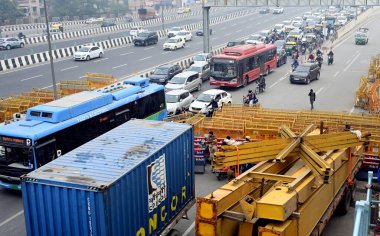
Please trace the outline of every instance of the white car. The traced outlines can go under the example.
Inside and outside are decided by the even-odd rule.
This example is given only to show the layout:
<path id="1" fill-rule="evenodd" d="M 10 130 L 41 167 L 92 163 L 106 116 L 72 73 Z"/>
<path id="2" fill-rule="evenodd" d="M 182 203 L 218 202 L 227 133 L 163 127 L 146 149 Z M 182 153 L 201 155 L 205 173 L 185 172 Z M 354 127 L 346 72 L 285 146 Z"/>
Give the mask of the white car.
<path id="1" fill-rule="evenodd" d="M 174 90 L 167 92 L 165 95 L 167 107 L 168 115 L 177 115 L 181 113 L 183 111 L 188 109 L 190 105 L 194 100 L 193 96 L 189 91 L 185 90 Z"/>
<path id="2" fill-rule="evenodd" d="M 277 33 L 280 33 L 285 31 L 285 25 L 283 24 L 275 24 L 274 29 Z"/>
<path id="3" fill-rule="evenodd" d="M 184 48 L 185 46 L 185 40 L 181 37 L 175 37 L 168 39 L 163 45 L 163 49 L 166 50 L 177 50 L 179 48 Z"/>
<path id="4" fill-rule="evenodd" d="M 195 63 L 200 62 L 204 62 L 209 63 L 211 59 L 212 55 L 211 53 L 201 53 L 199 54 L 198 54 L 194 57 L 193 62 Z"/>
<path id="5" fill-rule="evenodd" d="M 344 25 L 347 23 L 347 17 L 345 16 L 338 16 L 337 18 L 337 22 L 341 25 L 343 26 Z"/>
<path id="6" fill-rule="evenodd" d="M 168 91 L 182 89 L 188 90 L 189 92 L 197 90 L 199 91 L 201 90 L 202 82 L 203 82 L 199 75 L 199 73 L 194 71 L 185 71 L 176 75 L 170 80 L 168 82 L 165 86 L 165 90 Z"/>
<path id="7" fill-rule="evenodd" d="M 177 14 L 184 14 L 185 12 L 183 8 L 179 8 L 181 9 L 178 9 Z"/>
<path id="8" fill-rule="evenodd" d="M 249 36 L 247 40 L 246 41 L 247 44 L 264 44 L 265 38 L 262 36 L 258 34 L 254 34 L 254 35 Z"/>
<path id="9" fill-rule="evenodd" d="M 223 90 L 217 89 L 212 89 L 205 91 L 199 95 L 196 99 L 190 106 L 189 111 L 196 113 L 200 112 L 202 113 L 206 113 L 206 109 L 207 107 L 214 98 L 217 103 L 218 103 L 218 107 L 222 107 L 224 105 L 222 104 L 227 104 L 232 103 L 232 95 L 229 93 Z"/>
<path id="10" fill-rule="evenodd" d="M 280 7 L 277 7 L 273 9 L 273 14 L 282 14 L 284 11 L 284 9 Z"/>
<path id="11" fill-rule="evenodd" d="M 140 26 L 133 26 L 135 27 L 131 27 L 130 34 L 132 36 L 136 36 L 140 33 L 144 32 L 148 32 L 148 30 L 146 29 L 144 29 Z"/>
<path id="12" fill-rule="evenodd" d="M 170 28 L 167 35 L 168 35 L 168 38 L 174 37 L 180 32 L 185 30 L 185 28 L 183 27 L 174 27 Z"/>
<path id="13" fill-rule="evenodd" d="M 86 20 L 85 23 L 88 24 L 93 24 L 97 23 L 97 19 L 93 18 L 90 18 Z"/>
<path id="14" fill-rule="evenodd" d="M 102 48 L 97 46 L 82 46 L 79 50 L 74 53 L 74 60 L 87 60 L 87 61 L 94 58 L 101 58 L 104 54 L 104 52 Z"/>
<path id="15" fill-rule="evenodd" d="M 186 41 L 191 41 L 193 36 L 192 37 L 192 33 L 190 31 L 184 30 L 182 31 L 180 31 L 177 35 L 177 37 L 181 37 Z"/>

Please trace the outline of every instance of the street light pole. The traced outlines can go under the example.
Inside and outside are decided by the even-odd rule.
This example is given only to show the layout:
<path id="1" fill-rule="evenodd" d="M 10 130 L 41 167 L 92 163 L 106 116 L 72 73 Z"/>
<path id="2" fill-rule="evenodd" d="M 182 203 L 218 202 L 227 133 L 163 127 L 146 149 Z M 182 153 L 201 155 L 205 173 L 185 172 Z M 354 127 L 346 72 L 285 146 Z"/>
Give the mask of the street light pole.
<path id="1" fill-rule="evenodd" d="M 58 97 L 57 96 L 57 91 L 55 77 L 54 67 L 53 60 L 52 50 L 51 43 L 50 33 L 48 20 L 47 9 L 46 0 L 44 0 L 45 18 L 46 28 L 47 32 L 48 44 L 49 52 L 50 62 L 52 77 L 53 87 L 53 91 L 54 99 L 55 101 Z"/>
<path id="2" fill-rule="evenodd" d="M 164 17 L 164 8 L 163 1 L 161 1 L 161 14 L 162 26 L 162 30 L 165 30 Z"/>

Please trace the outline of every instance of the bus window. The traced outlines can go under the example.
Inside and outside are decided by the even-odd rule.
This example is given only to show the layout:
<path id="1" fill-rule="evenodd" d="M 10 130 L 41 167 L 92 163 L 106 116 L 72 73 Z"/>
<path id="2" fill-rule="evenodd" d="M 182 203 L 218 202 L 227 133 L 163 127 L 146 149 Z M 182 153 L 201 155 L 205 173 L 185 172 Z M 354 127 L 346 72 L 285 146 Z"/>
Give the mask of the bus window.
<path id="1" fill-rule="evenodd" d="M 246 72 L 250 71 L 250 70 L 254 69 L 255 63 L 254 57 L 252 57 L 248 59 L 248 62 L 246 68 Z"/>
<path id="2" fill-rule="evenodd" d="M 48 141 L 47 141 L 36 147 L 37 157 L 37 168 L 38 168 L 55 159 L 57 155 L 56 154 L 56 144 L 55 139 L 53 139 Z"/>
<path id="3" fill-rule="evenodd" d="M 14 167 L 22 169 L 32 169 L 33 167 L 33 156 L 32 149 L 30 148 L 25 148 L 6 146 L 0 146 L 0 158 L 1 162 L 11 167 Z"/>
<path id="4" fill-rule="evenodd" d="M 0 160 L 4 160 L 5 158 L 5 150 L 4 146 L 0 146 Z"/>

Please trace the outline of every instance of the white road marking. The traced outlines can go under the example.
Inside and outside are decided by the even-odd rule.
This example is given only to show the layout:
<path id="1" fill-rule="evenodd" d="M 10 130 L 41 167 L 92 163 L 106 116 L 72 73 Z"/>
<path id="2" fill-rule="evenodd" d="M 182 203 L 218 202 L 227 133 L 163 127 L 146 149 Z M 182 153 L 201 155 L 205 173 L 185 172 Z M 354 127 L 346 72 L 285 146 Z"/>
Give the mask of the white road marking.
<path id="1" fill-rule="evenodd" d="M 352 107 L 352 108 L 349 113 L 350 114 L 352 114 L 354 112 L 355 108 L 356 107 Z"/>
<path id="2" fill-rule="evenodd" d="M 29 80 L 36 78 L 42 77 L 44 75 L 38 75 L 24 79 L 21 80 L 21 82 Z"/>
<path id="3" fill-rule="evenodd" d="M 78 78 L 81 79 L 87 76 L 82 76 Z"/>
<path id="4" fill-rule="evenodd" d="M 162 53 L 160 53 L 164 55 L 165 54 L 171 53 L 169 52 L 171 51 L 167 51 Z"/>
<path id="5" fill-rule="evenodd" d="M 145 50 L 149 50 L 155 48 L 153 47 L 149 47 L 147 48 L 143 49 Z"/>
<path id="6" fill-rule="evenodd" d="M 129 55 L 129 54 L 133 54 L 135 52 L 126 52 L 128 53 L 124 53 L 120 54 L 120 56 Z"/>
<path id="7" fill-rule="evenodd" d="M 348 64 L 344 70 L 345 71 L 349 70 L 348 69 L 355 61 L 360 55 L 360 53 L 356 55 L 352 61 Z"/>
<path id="8" fill-rule="evenodd" d="M 188 236 L 190 232 L 194 229 L 195 225 L 195 222 L 193 222 L 189 227 L 183 234 L 183 236 Z"/>
<path id="9" fill-rule="evenodd" d="M 153 56 L 151 56 L 144 58 L 138 60 L 142 61 L 150 58 Z"/>
<path id="10" fill-rule="evenodd" d="M 53 87 L 53 85 L 49 85 L 49 86 L 44 87 L 41 89 L 45 89 Z"/>
<path id="11" fill-rule="evenodd" d="M 8 223 L 20 215 L 24 213 L 24 210 L 22 210 L 18 212 L 14 215 L 10 217 L 4 221 L 0 223 L 0 227 L 1 227 Z"/>
<path id="12" fill-rule="evenodd" d="M 276 82 L 272 84 L 269 88 L 271 88 L 277 85 L 280 81 L 276 81 Z"/>
<path id="13" fill-rule="evenodd" d="M 338 77 L 337 76 L 340 72 L 338 70 L 336 73 L 335 71 L 334 77 Z"/>
<path id="14" fill-rule="evenodd" d="M 316 93 L 317 94 L 318 94 L 325 88 L 323 87 L 319 89 L 318 89 Z"/>
<path id="15" fill-rule="evenodd" d="M 351 60 L 352 59 L 350 59 L 346 61 L 346 64 L 349 64 Z"/>
<path id="16" fill-rule="evenodd" d="M 101 59 L 93 61 L 94 62 L 96 63 L 99 62 L 110 59 L 108 58 L 104 58 L 102 59 Z"/>
<path id="17" fill-rule="evenodd" d="M 64 71 L 76 68 L 79 66 L 72 66 L 74 67 L 70 67 L 62 69 L 60 70 L 63 71 Z"/>
<path id="18" fill-rule="evenodd" d="M 128 64 L 124 64 L 120 65 L 117 66 L 111 68 L 114 69 L 115 69 L 126 66 Z"/>

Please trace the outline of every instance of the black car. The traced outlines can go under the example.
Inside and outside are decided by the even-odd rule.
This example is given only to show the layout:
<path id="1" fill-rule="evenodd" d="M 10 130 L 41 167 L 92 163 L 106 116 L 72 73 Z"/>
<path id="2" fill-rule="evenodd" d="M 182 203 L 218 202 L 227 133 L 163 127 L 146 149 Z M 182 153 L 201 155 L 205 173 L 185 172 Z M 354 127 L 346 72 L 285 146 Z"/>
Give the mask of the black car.
<path id="1" fill-rule="evenodd" d="M 277 67 L 281 66 L 282 65 L 286 64 L 287 60 L 287 57 L 285 49 L 285 40 L 277 40 L 273 43 L 276 45 L 277 49 L 277 56 L 278 54 L 277 61 Z"/>
<path id="2" fill-rule="evenodd" d="M 199 36 L 203 36 L 204 34 L 203 29 L 200 29 L 196 31 L 196 35 Z M 212 30 L 210 27 L 209 32 L 210 30 L 210 35 L 212 35 Z"/>
<path id="3" fill-rule="evenodd" d="M 176 75 L 182 72 L 183 71 L 181 67 L 177 64 L 165 64 L 156 68 L 154 72 L 149 76 L 150 81 L 154 83 L 161 84 L 165 85 L 168 81 Z"/>
<path id="4" fill-rule="evenodd" d="M 239 45 L 244 45 L 245 43 L 245 41 L 231 41 L 227 43 L 226 47 L 231 47 Z"/>
<path id="5" fill-rule="evenodd" d="M 117 25 L 113 22 L 102 22 L 101 27 L 109 27 Z"/>
<path id="6" fill-rule="evenodd" d="M 150 44 L 157 44 L 158 40 L 158 37 L 157 32 L 140 32 L 137 36 L 133 41 L 135 46 L 146 46 Z"/>
<path id="7" fill-rule="evenodd" d="M 320 76 L 320 67 L 318 67 L 318 65 L 314 63 L 303 63 L 305 64 L 300 64 L 296 69 L 296 70 L 291 73 L 289 79 L 290 79 L 290 83 L 303 83 L 308 84 L 313 80 L 318 80 Z"/>

